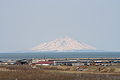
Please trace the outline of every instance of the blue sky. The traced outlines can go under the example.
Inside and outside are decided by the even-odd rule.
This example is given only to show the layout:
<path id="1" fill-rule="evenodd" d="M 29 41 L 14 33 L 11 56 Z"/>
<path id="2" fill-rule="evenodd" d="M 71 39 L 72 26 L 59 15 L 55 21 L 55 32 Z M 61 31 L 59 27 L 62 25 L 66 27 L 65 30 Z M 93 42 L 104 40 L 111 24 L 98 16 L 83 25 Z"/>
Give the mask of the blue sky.
<path id="1" fill-rule="evenodd" d="M 88 44 L 94 46 L 98 49 L 103 50 L 120 51 L 120 36 L 119 38 L 120 32 L 120 0 L 0 0 L 0 52 L 9 51 L 14 51 L 27 49 L 37 45 L 43 42 L 54 40 L 54 39 L 64 37 L 70 37 L 77 40 Z"/>

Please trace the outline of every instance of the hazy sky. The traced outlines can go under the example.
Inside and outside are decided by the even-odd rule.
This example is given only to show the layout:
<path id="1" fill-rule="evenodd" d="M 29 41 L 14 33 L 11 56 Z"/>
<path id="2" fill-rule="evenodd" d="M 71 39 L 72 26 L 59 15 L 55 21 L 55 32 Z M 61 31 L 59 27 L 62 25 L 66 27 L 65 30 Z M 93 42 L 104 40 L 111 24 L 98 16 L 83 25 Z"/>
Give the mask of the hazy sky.
<path id="1" fill-rule="evenodd" d="M 103 50 L 114 50 L 120 51 L 120 0 L 0 0 L 0 52 L 5 51 L 14 51 L 27 49 L 37 45 L 43 42 L 54 40 L 54 39 L 64 37 L 70 37 L 77 40 L 88 44 L 94 46 L 98 49 Z"/>

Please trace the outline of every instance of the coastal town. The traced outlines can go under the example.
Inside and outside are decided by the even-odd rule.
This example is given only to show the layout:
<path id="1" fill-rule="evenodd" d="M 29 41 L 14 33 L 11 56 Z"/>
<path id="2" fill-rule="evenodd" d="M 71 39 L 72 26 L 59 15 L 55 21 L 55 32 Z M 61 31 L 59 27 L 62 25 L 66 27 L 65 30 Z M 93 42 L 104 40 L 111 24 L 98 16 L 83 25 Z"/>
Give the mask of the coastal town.
<path id="1" fill-rule="evenodd" d="M 34 66 L 41 66 L 39 65 L 46 66 L 59 66 L 57 65 L 62 66 L 79 66 L 77 67 L 82 66 L 112 66 L 120 64 L 120 58 L 60 58 L 56 59 L 58 58 L 54 59 L 45 58 L 47 59 L 32 58 L 34 59 L 16 59 L 18 60 L 6 59 L 2 60 L 1 58 L 0 62 L 0 66 L 5 65 L 29 65 L 34 68 L 36 67 Z"/>

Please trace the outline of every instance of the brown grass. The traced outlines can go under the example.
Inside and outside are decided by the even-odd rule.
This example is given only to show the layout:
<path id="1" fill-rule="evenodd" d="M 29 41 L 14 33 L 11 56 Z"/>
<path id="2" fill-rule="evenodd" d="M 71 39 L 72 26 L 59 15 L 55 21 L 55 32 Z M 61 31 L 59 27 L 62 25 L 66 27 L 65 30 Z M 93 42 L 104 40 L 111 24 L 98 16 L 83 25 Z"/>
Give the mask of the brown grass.
<path id="1" fill-rule="evenodd" d="M 68 71 L 75 71 L 76 69 L 76 67 L 70 66 L 38 66 L 39 69 L 48 70 L 55 70 Z"/>
<path id="2" fill-rule="evenodd" d="M 29 66 L 4 66 L 1 68 L 5 68 L 10 70 L 8 71 L 0 71 L 0 80 L 120 80 L 120 74 L 98 74 L 82 73 L 67 73 L 67 71 L 51 70 L 47 69 L 47 70 L 41 68 L 35 69 L 33 69 Z"/>

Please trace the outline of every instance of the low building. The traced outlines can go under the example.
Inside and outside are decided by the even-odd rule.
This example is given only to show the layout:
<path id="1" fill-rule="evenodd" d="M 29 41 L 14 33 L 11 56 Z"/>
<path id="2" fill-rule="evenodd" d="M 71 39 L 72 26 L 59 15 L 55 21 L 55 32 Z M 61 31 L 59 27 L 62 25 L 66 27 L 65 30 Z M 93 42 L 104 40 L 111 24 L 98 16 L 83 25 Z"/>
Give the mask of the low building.
<path id="1" fill-rule="evenodd" d="M 54 62 L 52 61 L 38 61 L 40 62 L 33 63 L 31 64 L 38 65 L 54 65 Z"/>
<path id="2" fill-rule="evenodd" d="M 26 65 L 30 63 L 31 61 L 31 59 L 20 59 L 22 60 L 17 60 L 16 63 L 18 65 Z"/>

